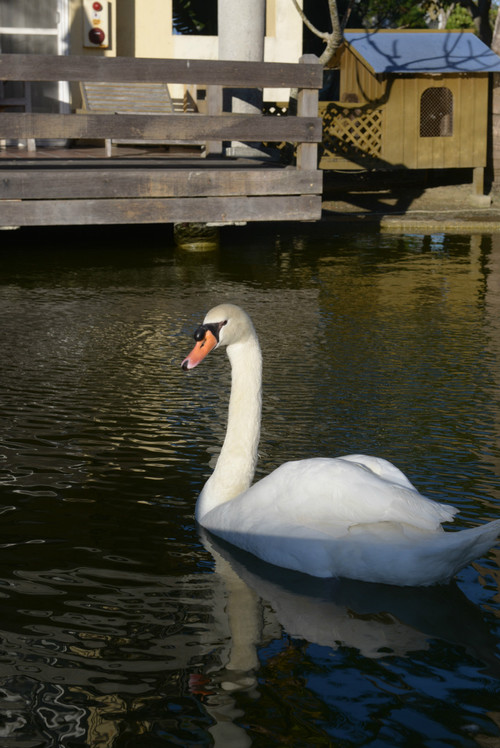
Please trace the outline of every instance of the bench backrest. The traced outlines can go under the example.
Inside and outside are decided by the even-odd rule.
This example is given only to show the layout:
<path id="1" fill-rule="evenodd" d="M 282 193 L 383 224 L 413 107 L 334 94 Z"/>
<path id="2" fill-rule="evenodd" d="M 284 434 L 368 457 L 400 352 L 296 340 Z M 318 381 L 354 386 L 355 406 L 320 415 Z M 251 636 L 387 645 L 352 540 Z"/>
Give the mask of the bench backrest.
<path id="1" fill-rule="evenodd" d="M 80 85 L 84 107 L 88 112 L 113 114 L 117 112 L 132 113 L 168 114 L 174 112 L 174 107 L 167 84 L 160 83 L 134 83 L 82 82 Z"/>

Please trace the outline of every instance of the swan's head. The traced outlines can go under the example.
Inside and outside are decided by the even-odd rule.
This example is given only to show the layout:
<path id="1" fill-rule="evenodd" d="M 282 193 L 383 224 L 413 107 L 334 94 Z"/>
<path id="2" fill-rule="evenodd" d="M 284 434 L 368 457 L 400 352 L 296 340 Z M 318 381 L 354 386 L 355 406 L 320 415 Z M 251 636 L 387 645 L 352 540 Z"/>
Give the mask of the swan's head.
<path id="1" fill-rule="evenodd" d="M 255 332 L 252 322 L 247 314 L 238 306 L 231 304 L 221 304 L 211 309 L 207 314 L 202 325 L 197 328 L 194 334 L 196 345 L 182 363 L 182 369 L 190 370 L 199 364 L 208 354 L 212 350 L 221 345 L 227 346 L 244 342 L 251 337 L 255 337 Z"/>

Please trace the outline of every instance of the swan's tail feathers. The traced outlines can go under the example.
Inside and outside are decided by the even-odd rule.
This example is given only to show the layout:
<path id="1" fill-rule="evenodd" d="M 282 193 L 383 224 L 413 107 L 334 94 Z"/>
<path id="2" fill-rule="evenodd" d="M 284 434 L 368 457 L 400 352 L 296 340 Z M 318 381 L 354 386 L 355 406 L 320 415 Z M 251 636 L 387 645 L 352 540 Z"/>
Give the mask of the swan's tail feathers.
<path id="1" fill-rule="evenodd" d="M 427 537 L 419 535 L 385 544 L 383 532 L 377 539 L 372 533 L 371 542 L 365 533 L 353 537 L 351 547 L 346 546 L 347 553 L 342 557 L 342 565 L 337 575 L 403 586 L 424 586 L 447 583 L 464 567 L 485 555 L 495 544 L 500 533 L 500 519 L 486 524 L 465 530 L 430 533 Z M 352 575 L 352 559 L 355 554 L 357 562 L 357 576 Z"/>
<path id="2" fill-rule="evenodd" d="M 500 535 L 500 520 L 495 520 L 480 526 L 456 532 L 447 532 L 441 535 L 441 539 L 446 539 L 446 544 L 443 549 L 447 555 L 450 568 L 449 578 L 451 579 L 458 571 L 466 566 L 470 563 L 482 557 L 495 545 Z"/>

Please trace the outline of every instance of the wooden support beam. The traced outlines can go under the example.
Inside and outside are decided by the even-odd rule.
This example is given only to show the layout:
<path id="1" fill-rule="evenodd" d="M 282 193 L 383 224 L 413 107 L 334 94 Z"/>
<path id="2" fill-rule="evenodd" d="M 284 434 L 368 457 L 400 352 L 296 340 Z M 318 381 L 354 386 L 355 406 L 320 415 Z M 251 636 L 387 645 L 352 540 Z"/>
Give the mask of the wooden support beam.
<path id="1" fill-rule="evenodd" d="M 246 221 L 287 221 L 316 220 L 321 217 L 321 195 L 306 195 L 305 196 L 251 197 L 246 196 L 223 198 L 202 197 L 196 198 L 77 200 L 3 200 L 0 205 L 0 226 L 100 225 L 107 224 L 173 223 L 182 222 L 198 222 L 202 223 Z"/>
<path id="2" fill-rule="evenodd" d="M 473 173 L 472 194 L 475 196 L 484 196 L 484 167 L 476 167 L 472 169 Z"/>
<path id="3" fill-rule="evenodd" d="M 322 171 L 305 172 L 290 168 L 217 169 L 133 168 L 114 168 L 42 169 L 37 167 L 4 171 L 0 180 L 0 199 L 38 199 L 43 200 L 63 198 L 117 198 L 140 197 L 148 198 L 165 197 L 225 197 L 242 195 L 255 196 L 269 195 L 320 194 L 322 189 Z"/>

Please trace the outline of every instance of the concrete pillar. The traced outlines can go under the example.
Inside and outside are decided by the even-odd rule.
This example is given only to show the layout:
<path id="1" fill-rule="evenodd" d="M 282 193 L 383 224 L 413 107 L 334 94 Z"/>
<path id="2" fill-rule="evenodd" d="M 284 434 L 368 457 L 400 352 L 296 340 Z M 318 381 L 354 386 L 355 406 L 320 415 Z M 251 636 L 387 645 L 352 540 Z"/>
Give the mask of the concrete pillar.
<path id="1" fill-rule="evenodd" d="M 176 246 L 180 249 L 192 252 L 202 253 L 216 251 L 219 247 L 219 228 L 202 223 L 176 223 L 174 226 L 174 239 Z"/>
<path id="2" fill-rule="evenodd" d="M 219 60 L 264 61 L 264 48 L 266 9 L 266 0 L 218 0 L 218 28 Z M 254 89 L 231 89 L 224 92 L 224 110 L 240 113 L 260 113 L 262 109 L 262 92 Z M 225 151 L 230 155 L 256 155 L 256 144 L 246 144 L 232 142 L 230 149 Z"/>

